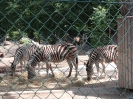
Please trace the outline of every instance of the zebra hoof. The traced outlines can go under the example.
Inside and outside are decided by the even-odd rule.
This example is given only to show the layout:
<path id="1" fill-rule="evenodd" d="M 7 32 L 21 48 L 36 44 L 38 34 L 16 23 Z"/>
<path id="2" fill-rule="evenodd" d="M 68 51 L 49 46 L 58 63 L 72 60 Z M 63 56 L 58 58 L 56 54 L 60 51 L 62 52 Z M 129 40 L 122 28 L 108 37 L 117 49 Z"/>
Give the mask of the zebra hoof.
<path id="1" fill-rule="evenodd" d="M 54 78 L 55 76 L 53 73 L 52 77 Z"/>
<path id="2" fill-rule="evenodd" d="M 73 80 L 78 80 L 78 77 L 74 77 Z"/>
<path id="3" fill-rule="evenodd" d="M 87 77 L 87 81 L 90 81 L 91 79 L 91 77 Z"/>
<path id="4" fill-rule="evenodd" d="M 56 76 L 53 74 L 51 74 L 48 76 L 54 78 Z"/>
<path id="5" fill-rule="evenodd" d="M 75 78 L 77 78 L 77 74 L 76 73 Z"/>
<path id="6" fill-rule="evenodd" d="M 104 78 L 106 81 L 108 77 L 106 76 L 108 75 L 104 76 Z"/>
<path id="7" fill-rule="evenodd" d="M 35 76 L 29 79 L 28 77 L 28 82 L 32 83 L 34 80 L 37 80 L 37 77 Z"/>
<path id="8" fill-rule="evenodd" d="M 67 78 L 71 77 L 69 76 L 68 74 Z"/>
<path id="9" fill-rule="evenodd" d="M 99 81 L 100 80 L 98 76 L 96 79 L 96 81 Z"/>
<path id="10" fill-rule="evenodd" d="M 14 77 L 16 75 L 12 73 L 9 73 L 9 77 L 10 76 Z"/>
<path id="11" fill-rule="evenodd" d="M 31 75 L 29 76 L 28 74 L 28 80 L 31 79 L 32 79 L 36 76 L 35 75 Z"/>
<path id="12" fill-rule="evenodd" d="M 28 78 L 28 82 L 32 83 L 34 80 L 33 78 L 29 79 Z"/>
<path id="13" fill-rule="evenodd" d="M 115 79 L 118 79 L 118 75 L 117 76 L 116 74 Z"/>
<path id="14" fill-rule="evenodd" d="M 41 73 L 37 73 L 39 74 L 37 75 L 41 77 L 42 76 Z"/>

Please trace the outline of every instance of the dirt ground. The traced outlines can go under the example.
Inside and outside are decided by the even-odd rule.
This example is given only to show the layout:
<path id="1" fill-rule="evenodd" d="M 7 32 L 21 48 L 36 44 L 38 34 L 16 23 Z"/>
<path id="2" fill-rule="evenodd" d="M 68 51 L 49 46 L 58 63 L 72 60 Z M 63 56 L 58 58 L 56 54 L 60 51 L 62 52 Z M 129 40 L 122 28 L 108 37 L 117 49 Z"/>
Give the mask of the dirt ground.
<path id="1" fill-rule="evenodd" d="M 37 77 L 33 79 L 33 81 L 28 82 L 27 77 L 27 73 L 23 67 L 23 73 L 20 73 L 20 67 L 19 63 L 17 66 L 17 70 L 16 74 L 14 78 L 8 75 L 8 71 L 10 67 L 13 60 L 13 56 L 16 50 L 20 45 L 13 43 L 8 42 L 6 46 L 2 47 L 1 45 L 0 47 L 0 51 L 4 53 L 4 57 L 0 59 L 0 99 L 46 99 L 44 98 L 51 99 L 78 99 L 76 98 L 82 99 L 86 99 L 84 98 L 91 99 L 133 99 L 133 94 L 132 96 L 133 91 L 132 90 L 128 90 L 128 91 L 119 87 L 117 81 L 118 83 L 118 81 L 112 73 L 114 71 L 114 67 L 107 67 L 108 78 L 104 79 L 102 73 L 100 79 L 101 80 L 96 80 L 96 75 L 92 75 L 94 76 L 90 82 L 86 81 L 86 72 L 84 64 L 84 62 L 87 62 L 89 56 L 85 55 L 80 55 L 78 56 L 79 64 L 79 73 L 78 78 L 74 78 L 75 71 L 73 67 L 73 70 L 72 75 L 70 78 L 66 78 L 67 75 L 69 71 L 69 69 L 68 65 L 66 61 L 64 61 L 58 64 L 52 64 L 52 65 L 55 75 L 54 79 L 50 74 L 47 78 L 46 75 L 45 64 L 41 63 L 43 66 L 41 70 L 38 70 L 36 66 Z M 96 67 L 94 70 L 94 74 L 96 74 Z M 39 72 L 40 74 L 37 73 Z"/>

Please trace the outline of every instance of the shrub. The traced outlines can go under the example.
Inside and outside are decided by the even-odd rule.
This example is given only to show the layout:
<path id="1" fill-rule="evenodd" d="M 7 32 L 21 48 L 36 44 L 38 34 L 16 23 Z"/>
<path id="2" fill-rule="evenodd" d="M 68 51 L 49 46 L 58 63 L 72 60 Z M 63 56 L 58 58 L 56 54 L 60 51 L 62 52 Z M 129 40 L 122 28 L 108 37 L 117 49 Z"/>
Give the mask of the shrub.
<path id="1" fill-rule="evenodd" d="M 23 37 L 19 40 L 21 44 L 26 45 L 30 44 L 31 43 L 31 39 L 26 37 Z"/>
<path id="2" fill-rule="evenodd" d="M 14 40 L 12 41 L 16 41 L 20 40 L 20 39 L 22 36 L 20 31 L 13 31 L 9 33 L 9 39 Z"/>

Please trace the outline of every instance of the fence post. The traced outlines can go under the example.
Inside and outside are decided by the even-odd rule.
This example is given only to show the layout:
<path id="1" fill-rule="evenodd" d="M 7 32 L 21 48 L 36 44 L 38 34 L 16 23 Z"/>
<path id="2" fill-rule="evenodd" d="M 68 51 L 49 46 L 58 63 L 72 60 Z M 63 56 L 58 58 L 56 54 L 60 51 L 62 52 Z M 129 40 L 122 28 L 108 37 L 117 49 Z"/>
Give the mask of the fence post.
<path id="1" fill-rule="evenodd" d="M 133 51 L 133 16 L 128 16 L 126 17 L 118 18 L 118 37 L 119 53 L 119 62 L 118 66 L 119 74 L 118 85 L 123 88 L 133 89 L 133 62 L 132 64 L 133 60 L 132 62 L 133 58 L 133 53 L 132 55 Z"/>

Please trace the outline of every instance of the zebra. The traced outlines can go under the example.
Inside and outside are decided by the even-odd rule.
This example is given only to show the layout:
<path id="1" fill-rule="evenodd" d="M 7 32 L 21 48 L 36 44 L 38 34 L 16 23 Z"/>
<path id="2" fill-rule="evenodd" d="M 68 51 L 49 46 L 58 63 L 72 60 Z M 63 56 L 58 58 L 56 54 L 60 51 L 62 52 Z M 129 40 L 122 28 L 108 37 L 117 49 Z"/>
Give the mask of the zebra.
<path id="1" fill-rule="evenodd" d="M 78 71 L 77 72 L 78 66 L 77 50 L 76 46 L 73 46 L 75 45 L 68 43 L 64 43 L 66 44 L 50 45 L 46 45 L 36 51 L 32 56 L 32 57 L 27 64 L 27 67 L 26 65 L 28 72 L 28 79 L 32 79 L 35 75 L 35 67 L 38 62 L 45 62 L 47 67 L 47 74 L 48 76 L 49 67 L 52 73 L 53 78 L 54 76 L 54 74 L 52 70 L 51 63 L 49 62 L 51 62 L 55 63 L 60 62 L 66 59 L 68 64 L 70 68 L 70 69 L 69 73 L 67 77 L 70 77 L 71 75 L 72 69 L 74 64 L 76 72 L 75 77 L 77 77 Z"/>
<path id="2" fill-rule="evenodd" d="M 16 67 L 16 66 L 20 61 L 21 69 L 21 73 L 22 71 L 22 66 L 24 61 L 24 67 L 26 63 L 26 61 L 28 61 L 29 60 L 31 56 L 39 47 L 40 46 L 34 43 L 24 46 L 22 46 L 16 49 L 15 56 L 14 54 L 14 59 L 11 65 L 11 75 L 14 76 Z M 40 68 L 40 64 L 38 64 L 39 70 Z"/>
<path id="3" fill-rule="evenodd" d="M 87 80 L 91 80 L 92 75 L 93 73 L 92 74 L 93 70 L 93 64 L 95 64 L 97 69 L 97 79 L 99 79 L 99 75 L 100 77 L 99 72 L 99 63 L 103 64 L 102 65 L 105 78 L 106 78 L 106 75 L 104 62 L 108 63 L 113 62 L 117 65 L 118 52 L 118 48 L 117 45 L 106 45 L 108 46 L 99 47 L 92 51 L 90 54 L 89 60 L 87 61 L 86 68 L 87 76 Z M 116 77 L 117 75 L 117 69 L 116 71 Z"/>

